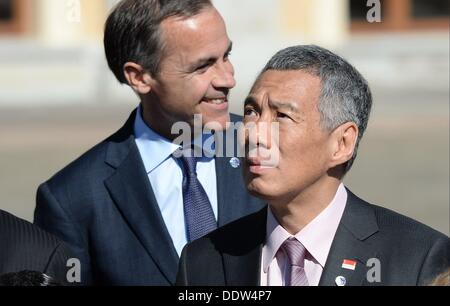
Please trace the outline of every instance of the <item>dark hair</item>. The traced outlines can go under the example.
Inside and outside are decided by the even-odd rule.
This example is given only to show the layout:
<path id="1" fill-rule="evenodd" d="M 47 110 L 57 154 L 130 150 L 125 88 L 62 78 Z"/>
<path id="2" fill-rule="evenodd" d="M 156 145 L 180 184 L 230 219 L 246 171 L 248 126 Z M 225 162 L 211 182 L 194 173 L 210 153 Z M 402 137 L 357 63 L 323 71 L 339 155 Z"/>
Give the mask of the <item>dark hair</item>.
<path id="1" fill-rule="evenodd" d="M 372 96 L 368 83 L 358 71 L 350 64 L 342 58 L 326 49 L 313 45 L 303 45 L 286 48 L 274 55 L 262 71 L 258 78 L 259 79 L 263 73 L 269 70 L 303 70 L 321 78 L 321 91 L 318 109 L 321 116 L 321 124 L 324 129 L 330 131 L 347 122 L 353 122 L 358 126 L 359 132 L 353 156 L 345 165 L 344 173 L 349 171 L 356 157 L 359 143 L 367 127 L 372 105 Z"/>
<path id="2" fill-rule="evenodd" d="M 206 7 L 212 7 L 211 0 L 122 0 L 115 7 L 109 16 L 105 25 L 104 44 L 107 61 L 110 68 L 120 83 L 127 83 L 123 71 L 123 66 L 126 62 L 131 61 L 140 65 L 150 73 L 155 76 L 159 71 L 159 64 L 161 59 L 164 43 L 161 38 L 160 25 L 167 18 L 176 16 L 183 17 L 191 17 L 196 15 Z"/>

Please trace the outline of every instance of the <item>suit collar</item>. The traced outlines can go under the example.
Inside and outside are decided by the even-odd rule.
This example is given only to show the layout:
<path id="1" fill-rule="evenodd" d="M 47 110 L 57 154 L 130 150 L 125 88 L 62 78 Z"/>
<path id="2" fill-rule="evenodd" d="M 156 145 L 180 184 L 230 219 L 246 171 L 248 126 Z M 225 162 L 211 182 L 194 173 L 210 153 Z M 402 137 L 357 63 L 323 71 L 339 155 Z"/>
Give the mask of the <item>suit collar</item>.
<path id="1" fill-rule="evenodd" d="M 365 240 L 379 231 L 375 214 L 369 204 L 360 199 L 348 190 L 348 198 L 345 210 L 333 241 L 319 285 L 324 286 L 332 286 L 336 285 L 335 281 L 337 276 L 342 276 L 346 278 L 346 285 L 361 285 L 366 277 L 366 263 L 371 258 L 376 258 L 377 251 L 375 247 Z M 350 270 L 341 267 L 344 259 L 353 260 L 357 262 L 355 270 Z"/>
<path id="2" fill-rule="evenodd" d="M 377 220 L 373 208 L 366 202 L 354 195 L 351 191 L 347 189 L 348 197 L 347 201 L 347 205 L 341 220 L 342 225 L 346 227 L 358 240 L 363 241 L 379 230 Z"/>
<path id="3" fill-rule="evenodd" d="M 133 127 L 136 116 L 136 108 L 130 115 L 123 127 L 111 136 L 104 141 L 108 143 L 105 159 L 105 163 L 109 165 L 114 168 L 118 168 L 122 163 L 129 153 L 131 148 L 134 144 L 134 136 Z"/>
<path id="4" fill-rule="evenodd" d="M 122 129 L 108 139 L 109 145 L 106 156 L 105 162 L 117 170 L 105 182 L 106 187 L 110 193 L 112 198 L 133 232 L 142 244 L 150 256 L 170 283 L 175 282 L 178 257 L 175 249 L 160 212 L 153 192 L 146 173 L 137 147 L 134 141 L 133 126 L 136 110 L 130 115 L 130 117 Z"/>

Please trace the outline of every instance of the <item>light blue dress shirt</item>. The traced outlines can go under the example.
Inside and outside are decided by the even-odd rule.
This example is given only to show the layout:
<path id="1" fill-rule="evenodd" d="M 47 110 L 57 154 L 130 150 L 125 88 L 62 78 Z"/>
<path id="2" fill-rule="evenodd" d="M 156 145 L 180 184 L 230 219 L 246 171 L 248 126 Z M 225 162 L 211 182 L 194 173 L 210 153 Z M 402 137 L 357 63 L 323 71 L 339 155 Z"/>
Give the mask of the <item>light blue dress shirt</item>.
<path id="1" fill-rule="evenodd" d="M 144 121 L 141 114 L 141 109 L 139 106 L 134 125 L 135 141 L 141 157 L 160 210 L 167 229 L 171 237 L 176 250 L 179 256 L 187 241 L 187 234 L 185 224 L 182 188 L 183 170 L 181 162 L 176 160 L 172 155 L 175 151 L 183 148 L 158 134 L 149 127 Z M 217 189 L 215 163 L 215 158 L 202 157 L 198 160 L 197 167 L 197 175 L 199 180 L 207 194 L 213 210 L 216 219 L 217 221 Z M 203 135 L 203 141 L 214 136 L 210 135 Z M 208 152 L 210 157 L 214 152 Z"/>

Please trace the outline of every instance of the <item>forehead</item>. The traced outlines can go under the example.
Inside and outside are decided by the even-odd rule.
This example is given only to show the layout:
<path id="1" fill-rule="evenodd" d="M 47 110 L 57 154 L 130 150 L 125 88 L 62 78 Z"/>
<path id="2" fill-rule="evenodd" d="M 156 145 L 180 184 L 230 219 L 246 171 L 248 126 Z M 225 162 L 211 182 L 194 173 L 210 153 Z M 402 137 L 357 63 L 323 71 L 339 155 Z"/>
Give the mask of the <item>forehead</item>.
<path id="1" fill-rule="evenodd" d="M 251 91 L 250 95 L 255 96 L 265 95 L 269 97 L 269 99 L 295 101 L 302 100 L 306 98 L 313 99 L 319 97 L 320 93 L 321 82 L 319 77 L 311 74 L 311 73 L 301 70 L 291 70 L 285 71 L 269 70 L 264 72 L 254 85 Z"/>
<path id="2" fill-rule="evenodd" d="M 161 23 L 161 32 L 165 47 L 166 56 L 168 56 L 181 53 L 195 57 L 207 56 L 211 53 L 219 49 L 227 49 L 230 42 L 226 31 L 226 27 L 223 19 L 216 9 L 212 7 L 204 8 L 199 14 L 188 18 L 174 17 L 168 18 Z"/>

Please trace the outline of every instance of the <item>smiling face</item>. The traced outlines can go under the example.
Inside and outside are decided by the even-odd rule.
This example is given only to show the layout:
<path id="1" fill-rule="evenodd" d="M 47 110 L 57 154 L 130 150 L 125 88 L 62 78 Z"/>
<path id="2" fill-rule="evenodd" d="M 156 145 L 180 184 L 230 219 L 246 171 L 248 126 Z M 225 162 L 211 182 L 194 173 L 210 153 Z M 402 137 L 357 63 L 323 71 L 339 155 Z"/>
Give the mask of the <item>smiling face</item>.
<path id="1" fill-rule="evenodd" d="M 248 190 L 253 194 L 269 202 L 284 199 L 291 199 L 323 179 L 332 165 L 332 158 L 336 142 L 331 133 L 323 129 L 320 124 L 321 117 L 318 108 L 321 86 L 320 78 L 302 70 L 290 71 L 281 71 L 269 70 L 263 74 L 253 87 L 245 103 L 244 118 L 244 124 L 269 125 L 273 122 L 279 123 L 279 137 L 265 133 L 258 133 L 257 137 L 252 137 L 247 134 L 245 139 L 247 147 L 255 146 L 264 151 L 269 149 L 279 152 L 278 164 L 265 165 L 264 158 L 256 157 L 251 158 L 247 151 L 244 171 L 244 175 Z"/>
<path id="2" fill-rule="evenodd" d="M 156 75 L 151 77 L 151 89 L 149 93 L 149 100 L 143 107 L 153 128 L 165 136 L 175 122 L 182 121 L 193 124 L 194 114 L 201 114 L 203 118 L 203 124 L 210 122 L 218 122 L 223 128 L 229 120 L 228 103 L 229 90 L 235 86 L 234 69 L 228 57 L 231 50 L 231 42 L 227 34 L 224 21 L 216 9 L 209 7 L 197 15 L 188 18 L 170 17 L 161 23 L 161 37 L 164 44 L 163 56 L 160 65 L 160 72 Z"/>

